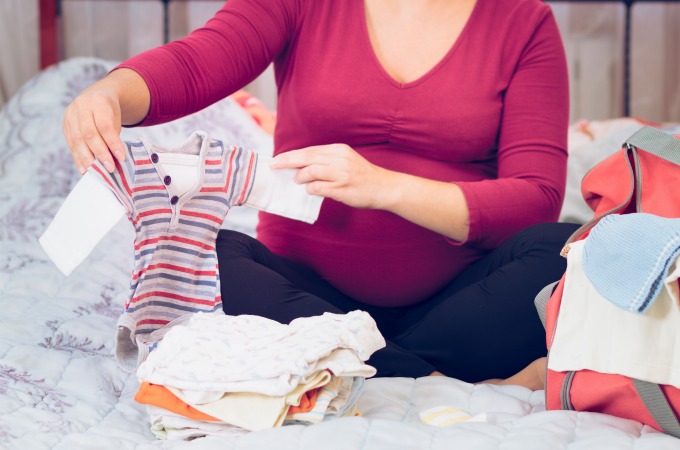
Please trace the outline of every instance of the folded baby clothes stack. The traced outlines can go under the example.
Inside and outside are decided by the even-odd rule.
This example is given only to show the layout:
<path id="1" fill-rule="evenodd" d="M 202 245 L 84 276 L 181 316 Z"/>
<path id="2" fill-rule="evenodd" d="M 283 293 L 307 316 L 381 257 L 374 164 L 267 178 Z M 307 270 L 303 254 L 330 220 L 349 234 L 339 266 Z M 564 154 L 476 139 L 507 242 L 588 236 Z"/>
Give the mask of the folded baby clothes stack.
<path id="1" fill-rule="evenodd" d="M 335 417 L 357 414 L 356 403 L 363 387 L 363 380 L 375 374 L 375 369 L 365 364 L 372 353 L 385 346 L 385 341 L 372 318 L 364 311 L 354 311 L 344 315 L 328 313 L 319 316 L 297 319 L 287 325 L 257 316 L 228 316 L 221 313 L 202 313 L 191 315 L 185 323 L 174 326 L 137 370 L 140 387 L 135 398 L 140 403 L 147 405 L 155 435 L 164 439 L 184 439 L 215 434 L 233 435 L 289 424 L 312 424 Z"/>

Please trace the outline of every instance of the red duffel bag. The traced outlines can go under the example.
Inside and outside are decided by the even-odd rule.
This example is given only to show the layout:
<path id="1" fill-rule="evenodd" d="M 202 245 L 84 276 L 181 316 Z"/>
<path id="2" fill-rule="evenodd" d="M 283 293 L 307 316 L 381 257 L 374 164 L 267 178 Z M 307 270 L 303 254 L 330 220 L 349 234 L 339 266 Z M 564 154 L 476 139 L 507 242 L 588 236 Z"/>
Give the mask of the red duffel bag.
<path id="1" fill-rule="evenodd" d="M 594 370 L 585 364 L 565 364 L 566 360 L 578 361 L 581 353 L 601 351 L 605 360 L 610 350 L 615 349 L 617 354 L 624 355 L 629 349 L 616 347 L 618 341 L 611 342 L 604 339 L 583 341 L 569 348 L 569 341 L 555 346 L 555 336 L 568 327 L 573 334 L 587 323 L 595 323 L 600 320 L 609 327 L 619 326 L 611 316 L 599 318 L 593 315 L 602 313 L 596 307 L 589 307 L 586 299 L 575 292 L 585 292 L 579 287 L 571 289 L 566 278 L 580 276 L 575 265 L 581 262 L 568 258 L 568 268 L 561 280 L 545 288 L 536 298 L 537 308 L 545 326 L 548 349 L 548 366 L 545 392 L 547 409 L 560 409 L 597 412 L 635 420 L 680 438 L 680 384 L 660 383 L 651 376 L 642 379 L 613 371 L 606 372 Z M 592 229 L 606 217 L 613 214 L 646 213 L 665 218 L 680 218 L 680 142 L 678 138 L 651 127 L 644 127 L 624 142 L 621 150 L 599 163 L 584 176 L 581 187 L 583 197 L 594 212 L 594 218 L 576 231 L 566 243 L 563 257 L 578 245 L 582 245 Z M 621 333 L 640 333 L 652 323 L 650 318 L 621 309 Z M 680 360 L 680 347 L 667 349 L 661 355 L 654 344 L 645 352 L 638 349 L 651 363 L 664 365 L 666 361 Z M 680 313 L 667 314 L 658 312 L 654 320 L 678 321 L 670 326 L 680 330 Z M 564 313 L 570 301 L 581 309 L 583 315 Z M 583 280 L 573 279 L 572 284 L 577 285 Z M 637 321 L 648 321 L 638 327 Z M 565 359 L 563 352 L 572 352 Z"/>

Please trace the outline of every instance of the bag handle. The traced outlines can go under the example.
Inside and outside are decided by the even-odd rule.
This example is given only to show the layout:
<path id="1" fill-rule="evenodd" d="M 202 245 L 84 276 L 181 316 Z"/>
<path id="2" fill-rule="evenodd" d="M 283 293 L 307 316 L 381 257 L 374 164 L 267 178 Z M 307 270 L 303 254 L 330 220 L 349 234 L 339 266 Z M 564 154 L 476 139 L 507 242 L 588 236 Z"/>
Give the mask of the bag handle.
<path id="1" fill-rule="evenodd" d="M 680 166 L 680 140 L 669 134 L 649 126 L 645 126 L 629 137 L 622 145 L 622 150 L 633 159 L 632 165 L 629 157 L 625 158 L 629 173 L 633 181 L 633 191 L 630 195 L 635 195 L 635 203 L 636 211 L 640 211 L 640 173 L 638 152 L 641 150 Z M 577 240 L 596 225 L 605 216 L 618 212 L 632 199 L 630 197 L 623 203 L 595 217 L 577 229 L 566 241 L 562 256 L 566 256 L 569 244 Z"/>
<path id="2" fill-rule="evenodd" d="M 654 419 L 664 432 L 679 439 L 680 437 L 680 424 L 660 386 L 657 384 L 633 378 L 631 378 L 641 400 Z"/>
<path id="3" fill-rule="evenodd" d="M 559 280 L 545 286 L 535 297 L 534 302 L 539 318 L 542 323 L 544 328 L 546 327 L 547 309 L 547 305 L 554 291 L 556 286 L 559 282 Z"/>
<path id="4" fill-rule="evenodd" d="M 623 146 L 632 146 L 657 156 L 680 166 L 680 140 L 669 134 L 652 127 L 645 126 L 628 138 Z"/>

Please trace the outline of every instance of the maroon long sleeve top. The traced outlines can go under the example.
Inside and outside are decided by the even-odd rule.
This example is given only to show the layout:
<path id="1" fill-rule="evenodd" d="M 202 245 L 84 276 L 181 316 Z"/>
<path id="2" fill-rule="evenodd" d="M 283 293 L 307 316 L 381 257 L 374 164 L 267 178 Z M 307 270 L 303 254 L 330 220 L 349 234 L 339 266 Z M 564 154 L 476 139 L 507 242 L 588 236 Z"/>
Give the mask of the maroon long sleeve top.
<path id="1" fill-rule="evenodd" d="M 168 121 L 204 108 L 245 86 L 274 61 L 278 95 L 275 154 L 314 145 L 346 143 L 371 162 L 388 169 L 460 185 L 470 212 L 469 239 L 456 243 L 387 211 L 352 208 L 326 198 L 318 221 L 312 225 L 261 212 L 256 236 L 273 251 L 308 265 L 345 293 L 365 303 L 387 306 L 412 304 L 428 298 L 454 279 L 463 269 L 516 232 L 531 224 L 557 220 L 564 194 L 567 156 L 568 80 L 563 45 L 550 7 L 538 0 L 479 0 L 460 36 L 445 56 L 423 76 L 409 83 L 396 82 L 380 64 L 369 41 L 363 0 L 229 0 L 213 19 L 187 37 L 137 56 L 121 64 L 140 73 L 151 91 L 151 107 L 143 126 Z"/>

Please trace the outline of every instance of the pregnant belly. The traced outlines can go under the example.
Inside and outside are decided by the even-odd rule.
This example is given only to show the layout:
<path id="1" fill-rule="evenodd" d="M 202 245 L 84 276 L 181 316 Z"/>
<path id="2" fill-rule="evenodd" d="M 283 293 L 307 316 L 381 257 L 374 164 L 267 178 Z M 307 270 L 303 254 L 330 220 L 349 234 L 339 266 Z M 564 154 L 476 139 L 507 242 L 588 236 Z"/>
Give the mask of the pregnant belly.
<path id="1" fill-rule="evenodd" d="M 312 225 L 262 213 L 258 230 L 258 238 L 274 252 L 307 265 L 348 296 L 365 303 L 382 306 L 400 306 L 417 303 L 430 297 L 454 279 L 462 270 L 479 257 L 477 250 L 453 245 L 440 236 L 384 211 L 354 209 L 330 200 L 325 200 L 318 221 Z"/>

